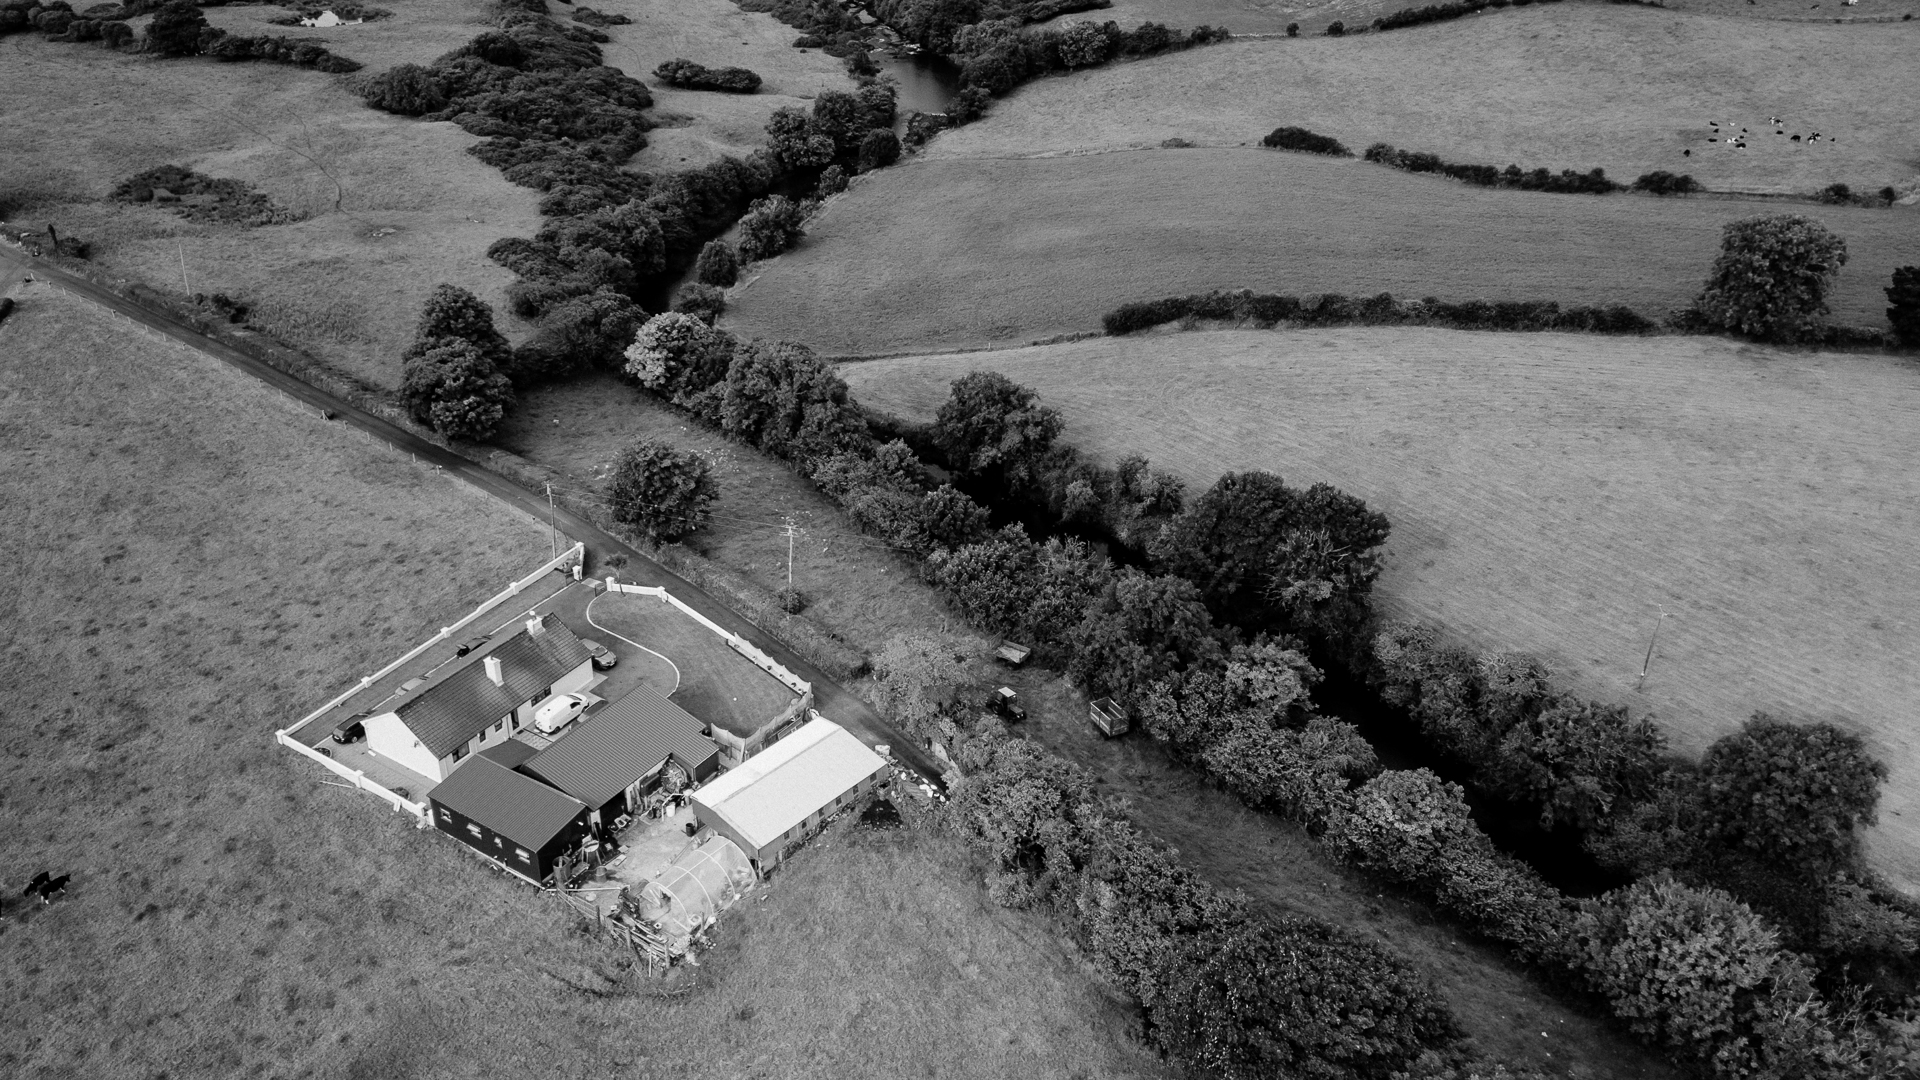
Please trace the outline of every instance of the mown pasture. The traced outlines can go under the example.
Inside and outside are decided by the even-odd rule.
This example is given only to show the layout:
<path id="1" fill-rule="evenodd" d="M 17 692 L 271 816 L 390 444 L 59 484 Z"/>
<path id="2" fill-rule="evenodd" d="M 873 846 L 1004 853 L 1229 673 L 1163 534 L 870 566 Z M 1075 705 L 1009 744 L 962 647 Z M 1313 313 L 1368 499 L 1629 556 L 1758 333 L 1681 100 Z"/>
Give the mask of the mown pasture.
<path id="1" fill-rule="evenodd" d="M 727 916 L 705 965 L 670 988 L 627 976 L 620 952 L 583 932 L 568 909 L 504 879 L 442 836 L 418 832 L 375 800 L 343 788 L 274 743 L 272 733 L 548 556 L 545 525 L 374 448 L 214 361 L 146 338 L 39 284 L 0 330 L 1 597 L 0 688 L 12 702 L 0 740 L 8 764 L 0 791 L 0 885 L 14 889 L 37 868 L 72 874 L 69 893 L 51 906 L 14 901 L 0 921 L 0 1073 L 17 1076 L 432 1077 L 514 1074 L 893 1076 L 931 1069 L 948 1076 L 1169 1076 L 1126 1034 L 1130 1017 L 1040 923 L 990 904 L 973 857 L 951 840 L 912 831 L 871 839 L 836 833 L 789 862 L 770 891 Z"/>
<path id="2" fill-rule="evenodd" d="M 968 158 L 1149 146 L 1177 137 L 1205 146 L 1254 145 L 1275 126 L 1298 125 L 1340 139 L 1357 152 L 1378 141 L 1460 162 L 1586 172 L 1598 166 L 1623 183 L 1653 169 L 1690 174 L 1712 190 L 1811 193 L 1839 181 L 1862 193 L 1920 178 L 1920 118 L 1905 104 L 1920 96 L 1920 23 L 1803 24 L 1678 13 L 1640 6 L 1566 3 L 1493 11 L 1448 22 L 1358 37 L 1242 41 L 1038 81 L 1016 91 L 980 122 L 941 136 L 928 150 L 932 158 Z M 1746 149 L 1708 143 L 1710 119 L 1751 131 Z M 1774 135 L 1765 120 L 1782 117 L 1787 135 Z M 1793 143 L 1789 136 L 1816 132 L 1824 141 Z"/>
<path id="3" fill-rule="evenodd" d="M 1910 570 L 1920 528 L 1920 455 L 1908 435 L 1920 417 L 1920 369 L 1894 357 L 1774 350 L 1707 338 L 1612 339 L 1588 336 L 1355 327 L 1349 330 L 1172 332 L 1014 350 L 868 361 L 841 368 L 863 403 L 929 418 L 959 374 L 991 368 L 1035 389 L 1066 418 L 1065 439 L 1108 461 L 1138 451 L 1200 489 L 1226 470 L 1266 468 L 1299 485 L 1326 480 L 1387 513 L 1395 527 L 1377 596 L 1384 613 L 1435 621 L 1477 648 L 1535 652 L 1577 691 L 1653 713 L 1679 749 L 1695 753 L 1757 711 L 1836 722 L 1861 733 L 1893 770 L 1870 846 L 1875 863 L 1910 888 L 1920 887 L 1920 747 L 1909 720 L 1920 682 L 1910 658 L 1920 649 L 1920 580 Z M 1656 624 L 1660 634 L 1645 682 L 1639 678 Z"/>
<path id="4" fill-rule="evenodd" d="M 872 174 L 813 218 L 802 246 L 752 270 L 722 324 L 743 335 L 800 340 L 832 355 L 877 354 L 1019 344 L 1062 333 L 1098 330 L 1102 314 L 1123 302 L 1218 289 L 1501 300 L 1550 299 L 1565 305 L 1624 303 L 1655 319 L 1695 297 L 1718 251 L 1723 223 L 1779 208 L 1746 201 L 1548 194 L 1478 188 L 1347 160 L 1238 148 L 1151 150 L 1040 158 L 919 161 Z M 1799 205 L 1790 208 L 1821 219 L 1847 240 L 1851 254 L 1831 305 L 1839 322 L 1884 327 L 1884 289 L 1894 268 L 1920 257 L 1920 213 Z"/>

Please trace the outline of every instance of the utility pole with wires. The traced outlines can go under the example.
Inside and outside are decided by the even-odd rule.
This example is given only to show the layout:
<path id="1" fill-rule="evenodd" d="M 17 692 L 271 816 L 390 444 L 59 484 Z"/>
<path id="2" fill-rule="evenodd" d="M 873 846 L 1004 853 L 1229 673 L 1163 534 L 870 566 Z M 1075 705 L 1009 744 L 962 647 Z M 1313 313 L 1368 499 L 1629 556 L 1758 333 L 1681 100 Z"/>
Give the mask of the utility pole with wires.
<path id="1" fill-rule="evenodd" d="M 793 565 L 795 540 L 797 532 L 793 515 L 789 513 L 784 516 L 784 526 L 783 530 L 788 540 L 788 548 L 786 582 L 789 592 L 793 587 Z"/>
<path id="2" fill-rule="evenodd" d="M 558 552 L 558 546 L 555 501 L 551 482 L 545 482 L 544 487 L 549 503 L 550 514 L 549 518 L 552 556 L 557 558 Z"/>
<path id="3" fill-rule="evenodd" d="M 189 296 L 192 292 L 188 278 L 186 263 L 184 257 L 184 250 L 183 243 L 180 239 L 176 238 L 177 251 L 179 258 L 183 283 L 183 289 Z"/>

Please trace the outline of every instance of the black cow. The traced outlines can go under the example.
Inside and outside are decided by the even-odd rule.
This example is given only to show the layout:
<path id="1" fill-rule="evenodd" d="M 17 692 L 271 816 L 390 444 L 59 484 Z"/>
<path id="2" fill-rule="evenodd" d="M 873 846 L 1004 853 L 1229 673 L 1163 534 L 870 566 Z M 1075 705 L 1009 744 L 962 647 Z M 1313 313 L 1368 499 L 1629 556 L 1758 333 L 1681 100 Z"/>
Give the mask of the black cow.
<path id="1" fill-rule="evenodd" d="M 22 896 L 37 895 L 41 888 L 46 884 L 50 877 L 49 873 L 44 870 L 35 875 L 21 892 Z"/>
<path id="2" fill-rule="evenodd" d="M 72 876 L 63 874 L 44 883 L 40 889 L 39 894 L 44 904 L 50 904 L 53 897 L 64 892 L 67 884 Z"/>

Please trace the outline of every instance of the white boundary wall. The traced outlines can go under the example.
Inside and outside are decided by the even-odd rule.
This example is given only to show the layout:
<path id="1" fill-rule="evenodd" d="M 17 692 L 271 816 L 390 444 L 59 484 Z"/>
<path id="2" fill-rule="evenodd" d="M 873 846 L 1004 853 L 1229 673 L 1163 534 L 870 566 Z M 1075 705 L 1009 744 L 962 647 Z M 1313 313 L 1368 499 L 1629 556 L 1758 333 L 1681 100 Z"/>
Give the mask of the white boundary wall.
<path id="1" fill-rule="evenodd" d="M 505 589 L 450 626 L 441 628 L 437 634 L 305 716 L 289 727 L 276 732 L 276 741 L 330 770 L 361 790 L 370 792 L 390 804 L 396 812 L 405 811 L 414 815 L 420 828 L 430 825 L 430 812 L 425 802 L 414 802 L 367 778 L 363 771 L 351 769 L 295 739 L 292 735 L 354 695 L 486 615 L 556 569 L 584 565 L 585 544 L 577 543 L 526 576 L 509 584 Z"/>

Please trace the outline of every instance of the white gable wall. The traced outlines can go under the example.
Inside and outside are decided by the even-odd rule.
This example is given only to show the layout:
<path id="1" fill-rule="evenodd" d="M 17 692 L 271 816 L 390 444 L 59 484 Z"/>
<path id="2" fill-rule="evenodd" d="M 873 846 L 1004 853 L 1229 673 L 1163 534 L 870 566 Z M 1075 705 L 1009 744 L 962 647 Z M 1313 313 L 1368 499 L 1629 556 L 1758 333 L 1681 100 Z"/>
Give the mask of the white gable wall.
<path id="1" fill-rule="evenodd" d="M 444 780 L 450 769 L 443 769 L 442 763 L 414 737 L 413 733 L 395 713 L 389 712 L 368 718 L 363 722 L 369 750 L 436 782 Z"/>

